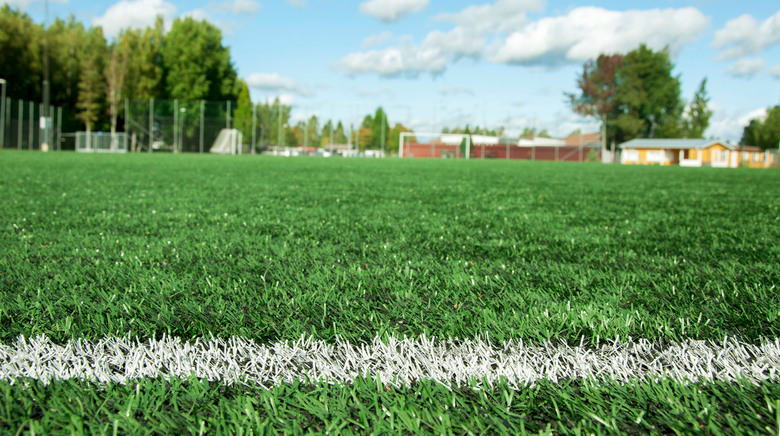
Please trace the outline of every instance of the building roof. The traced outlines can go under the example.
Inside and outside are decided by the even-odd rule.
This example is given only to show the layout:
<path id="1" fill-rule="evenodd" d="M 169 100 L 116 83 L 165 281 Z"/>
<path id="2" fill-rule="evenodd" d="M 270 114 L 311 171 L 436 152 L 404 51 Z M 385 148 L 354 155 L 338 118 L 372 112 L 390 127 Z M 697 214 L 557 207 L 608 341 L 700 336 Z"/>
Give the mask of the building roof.
<path id="1" fill-rule="evenodd" d="M 625 149 L 705 149 L 717 144 L 724 146 L 730 150 L 734 150 L 734 146 L 724 141 L 708 139 L 685 139 L 677 138 L 659 139 L 637 138 L 620 144 L 620 148 Z"/>
<path id="2" fill-rule="evenodd" d="M 578 134 L 574 134 L 567 137 L 563 139 L 567 145 L 571 146 L 590 145 L 596 144 L 601 146 L 600 132 L 593 132 L 595 133 Z"/>

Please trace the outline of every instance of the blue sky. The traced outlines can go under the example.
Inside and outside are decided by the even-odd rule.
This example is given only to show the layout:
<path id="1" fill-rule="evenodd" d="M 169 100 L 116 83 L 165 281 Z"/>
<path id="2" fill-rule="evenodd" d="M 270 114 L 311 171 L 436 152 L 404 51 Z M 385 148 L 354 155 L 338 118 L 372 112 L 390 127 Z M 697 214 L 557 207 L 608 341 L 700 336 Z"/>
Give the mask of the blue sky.
<path id="1" fill-rule="evenodd" d="M 775 2 L 720 0 L 597 1 L 581 2 L 530 0 L 467 1 L 463 0 L 373 0 L 359 1 L 309 0 L 104 0 L 50 0 L 49 18 L 72 15 L 88 25 L 102 25 L 108 38 L 116 35 L 123 27 L 146 27 L 161 13 L 168 24 L 181 15 L 205 19 L 220 27 L 240 75 L 250 84 L 253 101 L 279 97 L 293 105 L 294 116 L 342 119 L 347 125 L 360 123 L 363 116 L 382 104 L 392 123 L 400 122 L 419 131 L 439 131 L 443 126 L 486 125 L 490 128 L 504 126 L 510 135 L 528 126 L 547 130 L 555 136 L 563 136 L 577 128 L 595 132 L 599 124 L 571 113 L 563 93 L 576 91 L 576 77 L 585 61 L 603 52 L 626 52 L 644 42 L 656 50 L 669 45 L 686 100 L 692 97 L 701 80 L 706 77 L 714 115 L 706 135 L 738 141 L 745 123 L 769 106 L 780 104 L 780 8 Z M 3 1 L 28 12 L 36 21 L 43 22 L 43 0 L 12 0 Z"/>

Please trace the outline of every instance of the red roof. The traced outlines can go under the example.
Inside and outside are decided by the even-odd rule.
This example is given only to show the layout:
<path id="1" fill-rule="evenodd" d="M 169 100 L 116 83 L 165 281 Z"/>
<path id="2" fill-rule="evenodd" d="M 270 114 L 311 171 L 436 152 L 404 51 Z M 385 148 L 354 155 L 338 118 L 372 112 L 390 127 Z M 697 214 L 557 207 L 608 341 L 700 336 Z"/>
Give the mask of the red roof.
<path id="1" fill-rule="evenodd" d="M 577 134 L 571 135 L 563 139 L 567 145 L 572 146 L 577 146 L 595 143 L 601 144 L 600 133 L 596 132 L 595 133 Z"/>

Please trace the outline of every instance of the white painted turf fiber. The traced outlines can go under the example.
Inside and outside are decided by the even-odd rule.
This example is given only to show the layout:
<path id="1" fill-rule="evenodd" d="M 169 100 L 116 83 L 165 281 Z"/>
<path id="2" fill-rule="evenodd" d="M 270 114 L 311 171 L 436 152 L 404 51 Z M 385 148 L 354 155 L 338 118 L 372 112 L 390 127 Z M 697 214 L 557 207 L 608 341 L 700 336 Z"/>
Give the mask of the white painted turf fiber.
<path id="1" fill-rule="evenodd" d="M 420 337 L 415 339 L 394 337 L 376 338 L 370 343 L 354 344 L 340 340 L 333 343 L 307 338 L 264 345 L 237 336 L 229 339 L 201 338 L 186 342 L 174 336 L 142 341 L 130 338 L 106 337 L 95 342 L 79 339 L 62 344 L 55 344 L 44 335 L 33 338 L 20 337 L 10 345 L 0 344 L 0 378 L 12 381 L 21 377 L 35 379 L 48 383 L 54 380 L 79 379 L 105 383 L 124 383 L 143 378 L 197 377 L 206 380 L 266 387 L 297 381 L 309 382 L 348 383 L 358 377 L 374 378 L 400 387 L 425 378 L 449 386 L 472 386 L 476 388 L 501 381 L 516 389 L 544 379 L 555 381 L 578 378 L 624 382 L 662 378 L 685 382 L 748 380 L 756 384 L 780 377 L 780 340 L 764 340 L 758 345 L 743 343 L 729 337 L 718 343 L 692 340 L 663 345 L 645 340 L 601 341 L 593 345 L 568 346 L 564 343 L 529 344 L 519 340 L 512 340 L 496 346 L 486 338 L 458 340 L 439 340 Z"/>

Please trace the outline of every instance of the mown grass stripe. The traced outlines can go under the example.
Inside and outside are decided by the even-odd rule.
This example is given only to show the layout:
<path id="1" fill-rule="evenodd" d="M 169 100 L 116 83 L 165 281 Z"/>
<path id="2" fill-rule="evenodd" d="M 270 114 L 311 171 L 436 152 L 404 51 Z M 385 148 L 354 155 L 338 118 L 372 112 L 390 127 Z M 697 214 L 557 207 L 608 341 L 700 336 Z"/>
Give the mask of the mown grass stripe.
<path id="1" fill-rule="evenodd" d="M 59 345 L 43 335 L 33 338 L 20 337 L 10 345 L 0 345 L 0 378 L 7 379 L 26 377 L 48 383 L 54 380 L 81 379 L 105 383 L 122 383 L 145 378 L 196 377 L 210 381 L 265 386 L 296 382 L 348 383 L 361 376 L 397 386 L 428 379 L 445 385 L 481 387 L 503 381 L 515 389 L 544 380 L 557 381 L 585 378 L 623 382 L 662 378 L 683 382 L 748 380 L 754 383 L 778 379 L 780 364 L 780 340 L 764 340 L 759 344 L 748 344 L 729 337 L 720 342 L 689 340 L 663 344 L 646 340 L 618 340 L 571 347 L 563 342 L 526 343 L 522 340 L 511 340 L 495 346 L 487 338 L 438 340 L 422 336 L 417 338 L 377 337 L 369 343 L 355 344 L 342 340 L 331 343 L 309 337 L 263 345 L 246 338 L 197 338 L 193 342 L 170 336 L 142 341 L 125 337 L 106 337 L 93 342 L 79 338 Z"/>

